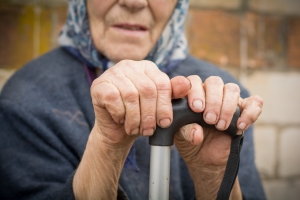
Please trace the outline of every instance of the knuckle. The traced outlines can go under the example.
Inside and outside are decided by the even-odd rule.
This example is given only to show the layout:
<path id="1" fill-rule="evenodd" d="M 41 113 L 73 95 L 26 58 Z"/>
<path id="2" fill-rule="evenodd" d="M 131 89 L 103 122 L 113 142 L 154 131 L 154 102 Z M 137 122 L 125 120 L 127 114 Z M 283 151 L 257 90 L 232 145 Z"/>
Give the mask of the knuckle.
<path id="1" fill-rule="evenodd" d="M 212 107 L 221 106 L 222 102 L 222 100 L 218 98 L 211 98 L 206 100 L 206 104 L 208 104 L 212 106 Z"/>
<path id="2" fill-rule="evenodd" d="M 91 96 L 92 100 L 92 102 L 95 106 L 95 104 L 99 104 L 99 99 L 101 99 L 100 84 L 100 83 L 94 81 L 92 84 L 91 88 L 90 89 Z"/>
<path id="3" fill-rule="evenodd" d="M 142 117 L 142 122 L 144 127 L 151 126 L 149 127 L 155 126 L 156 120 L 155 116 L 150 114 L 147 115 Z"/>
<path id="4" fill-rule="evenodd" d="M 135 128 L 138 128 L 140 125 L 140 118 L 138 114 L 139 113 L 133 112 L 129 114 L 126 111 L 125 120 L 125 127 L 131 130 Z"/>
<path id="5" fill-rule="evenodd" d="M 134 117 L 132 119 L 128 120 L 128 125 L 132 127 L 138 127 L 140 124 L 140 118 Z"/>
<path id="6" fill-rule="evenodd" d="M 131 67 L 134 65 L 134 61 L 130 60 L 122 60 L 116 65 L 124 67 L 122 66 Z"/>
<path id="7" fill-rule="evenodd" d="M 157 90 L 164 91 L 171 91 L 171 85 L 169 80 L 159 80 L 156 84 L 156 86 Z"/>
<path id="8" fill-rule="evenodd" d="M 222 114 L 224 118 L 232 117 L 233 113 L 232 109 L 229 107 L 226 107 L 222 108 Z"/>
<path id="9" fill-rule="evenodd" d="M 157 68 L 156 64 L 153 62 L 149 60 L 142 60 L 144 61 L 140 61 L 142 62 L 146 65 L 148 66 Z"/>
<path id="10" fill-rule="evenodd" d="M 165 98 L 159 98 L 157 103 L 159 107 L 157 109 L 158 113 L 159 111 L 170 112 L 171 109 L 172 111 L 172 106 L 171 99 Z"/>
<path id="11" fill-rule="evenodd" d="M 152 122 L 155 121 L 155 116 L 150 114 L 149 114 L 145 116 L 144 116 L 142 120 L 144 121 L 142 122 L 150 122 L 148 121 Z"/>
<path id="12" fill-rule="evenodd" d="M 254 115 L 248 115 L 249 124 L 250 123 L 254 123 L 256 121 L 257 117 Z"/>
<path id="13" fill-rule="evenodd" d="M 261 111 L 260 107 L 259 109 L 248 109 L 250 108 L 246 109 L 247 110 L 243 111 L 244 115 L 243 113 L 243 118 L 246 122 L 247 120 L 249 124 L 254 123 L 257 119 L 261 112 Z"/>
<path id="14" fill-rule="evenodd" d="M 229 83 L 225 84 L 225 89 L 234 93 L 240 93 L 240 87 L 236 84 L 232 83 Z"/>
<path id="15" fill-rule="evenodd" d="M 112 76 L 116 77 L 118 77 L 116 76 L 120 74 L 120 70 L 116 68 L 113 68 L 113 67 L 109 69 L 110 70 L 106 72 L 111 74 L 109 75 Z"/>
<path id="16" fill-rule="evenodd" d="M 188 79 L 193 80 L 197 80 L 197 81 L 202 79 L 197 75 L 191 75 L 187 77 Z"/>
<path id="17" fill-rule="evenodd" d="M 185 78 L 187 77 L 181 76 L 176 76 L 178 77 L 174 77 L 176 78 L 172 80 L 176 80 L 176 85 L 180 87 L 184 87 L 183 88 L 187 86 L 191 87 L 191 83 L 190 79 Z"/>
<path id="18" fill-rule="evenodd" d="M 261 108 L 263 107 L 263 103 L 264 103 L 262 98 L 260 96 L 256 95 L 254 96 L 253 97 L 253 101 L 255 101 L 257 105 Z"/>
<path id="19" fill-rule="evenodd" d="M 128 102 L 136 102 L 138 100 L 139 96 L 138 92 L 135 90 L 130 90 L 125 92 L 124 93 L 124 100 Z"/>
<path id="20" fill-rule="evenodd" d="M 99 79 L 95 79 L 92 83 L 91 87 L 90 88 L 91 93 L 95 93 L 98 89 L 101 83 Z"/>
<path id="21" fill-rule="evenodd" d="M 107 91 L 103 94 L 104 98 L 103 96 L 104 101 L 108 103 L 117 101 L 119 97 L 119 94 L 115 91 L 113 91 L 109 90 L 111 91 Z"/>
<path id="22" fill-rule="evenodd" d="M 123 107 L 117 106 L 113 104 L 108 105 L 106 106 L 107 110 L 115 121 L 115 122 L 120 123 L 120 120 L 123 119 L 124 119 L 125 113 L 125 109 L 124 111 Z"/>
<path id="23" fill-rule="evenodd" d="M 140 94 L 144 96 L 147 96 L 155 98 L 156 96 L 156 89 L 155 85 L 151 82 L 145 82 L 143 83 L 142 83 L 139 89 Z"/>
<path id="24" fill-rule="evenodd" d="M 113 75 L 117 75 L 121 73 L 122 73 L 120 69 L 124 68 L 124 62 L 120 61 L 120 62 L 109 68 L 103 72 L 103 74 L 97 79 L 110 79 L 110 78 L 115 76 Z"/>
<path id="25" fill-rule="evenodd" d="M 205 82 L 208 82 L 206 83 L 216 85 L 223 84 L 224 84 L 222 79 L 218 76 L 211 76 L 207 78 Z"/>
<path id="26" fill-rule="evenodd" d="M 143 61 L 138 61 L 139 65 L 139 68 L 144 68 L 146 70 L 150 70 L 150 71 L 154 70 L 158 70 L 158 69 L 157 65 L 153 62 L 148 60 L 141 60 Z"/>
<path id="27" fill-rule="evenodd" d="M 161 103 L 159 107 L 159 110 L 157 112 L 158 116 L 161 118 L 165 116 L 168 116 L 170 111 L 170 107 L 169 105 L 165 103 Z"/>

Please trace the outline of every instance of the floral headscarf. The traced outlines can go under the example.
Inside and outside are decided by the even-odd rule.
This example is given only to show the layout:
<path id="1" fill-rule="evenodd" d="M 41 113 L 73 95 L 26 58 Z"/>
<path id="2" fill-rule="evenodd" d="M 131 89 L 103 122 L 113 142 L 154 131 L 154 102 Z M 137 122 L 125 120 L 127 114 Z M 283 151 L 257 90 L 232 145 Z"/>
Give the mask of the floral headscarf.
<path id="1" fill-rule="evenodd" d="M 114 64 L 98 52 L 93 43 L 89 28 L 88 18 L 86 10 L 86 0 L 69 0 L 68 9 L 68 17 L 66 22 L 63 27 L 58 41 L 60 45 L 65 48 L 79 59 L 91 67 L 95 67 L 100 68 L 102 72 Z M 178 0 L 176 6 L 170 19 L 164 29 L 160 38 L 154 47 L 145 59 L 153 61 L 163 72 L 168 72 L 187 56 L 187 43 L 184 31 L 184 23 L 188 7 L 188 0 Z"/>

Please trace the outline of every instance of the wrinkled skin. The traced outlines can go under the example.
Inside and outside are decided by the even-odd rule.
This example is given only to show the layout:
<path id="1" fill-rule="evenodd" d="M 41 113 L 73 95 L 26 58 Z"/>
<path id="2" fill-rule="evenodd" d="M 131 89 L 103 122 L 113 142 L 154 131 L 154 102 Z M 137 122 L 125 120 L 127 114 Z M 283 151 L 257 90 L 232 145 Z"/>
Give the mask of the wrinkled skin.
<path id="1" fill-rule="evenodd" d="M 87 5 L 90 28 L 94 43 L 98 50 L 113 61 L 116 62 L 126 59 L 137 60 L 141 60 L 145 58 L 156 43 L 162 32 L 172 13 L 177 1 L 175 0 L 95 0 L 87 0 Z"/>
<path id="2" fill-rule="evenodd" d="M 89 187 L 88 195 L 92 193 L 92 185 L 102 185 L 104 180 L 109 180 L 106 184 L 113 185 L 117 188 L 118 179 L 127 155 L 135 139 L 139 136 L 148 136 L 152 135 L 157 124 L 162 127 L 168 127 L 172 121 L 171 99 L 187 96 L 190 108 L 196 112 L 204 112 L 204 119 L 207 123 L 215 125 L 216 129 L 203 128 L 197 124 L 191 124 L 184 127 L 175 135 L 175 144 L 187 165 L 195 183 L 198 199 L 208 199 L 215 198 L 223 176 L 230 149 L 231 140 L 229 136 L 219 131 L 227 128 L 235 111 L 236 105 L 240 106 L 242 113 L 237 122 L 238 128 L 243 124 L 247 124 L 239 129 L 243 130 L 250 126 L 257 118 L 261 112 L 262 102 L 261 97 L 253 96 L 242 100 L 239 95 L 239 87 L 233 83 L 224 84 L 219 77 L 210 77 L 202 84 L 201 79 L 197 76 L 184 77 L 180 76 L 170 79 L 151 62 L 147 61 L 134 61 L 126 60 L 120 62 L 108 70 L 93 82 L 91 89 L 91 94 L 96 117 L 95 125 L 92 131 L 81 163 L 73 180 L 89 177 L 88 172 L 93 177 L 99 177 L 99 179 L 93 179 L 83 191 Z M 99 190 L 95 196 L 102 195 L 109 191 L 104 185 L 103 191 Z M 113 191 L 105 197 L 117 195 Z M 220 126 L 221 119 L 225 121 Z M 77 187 L 74 181 L 74 188 Z M 90 167 L 95 165 L 95 169 Z M 90 195 L 88 199 L 93 199 Z"/>

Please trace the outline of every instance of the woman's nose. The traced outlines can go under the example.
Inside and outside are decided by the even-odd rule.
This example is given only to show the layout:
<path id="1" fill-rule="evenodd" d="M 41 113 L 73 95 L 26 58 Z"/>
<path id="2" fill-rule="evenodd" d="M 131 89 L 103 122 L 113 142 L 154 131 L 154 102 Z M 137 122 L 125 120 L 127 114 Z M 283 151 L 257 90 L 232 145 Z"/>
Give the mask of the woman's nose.
<path id="1" fill-rule="evenodd" d="M 132 12 L 136 12 L 142 9 L 147 6 L 148 6 L 148 0 L 119 0 L 119 4 L 123 7 L 125 7 L 127 9 Z"/>

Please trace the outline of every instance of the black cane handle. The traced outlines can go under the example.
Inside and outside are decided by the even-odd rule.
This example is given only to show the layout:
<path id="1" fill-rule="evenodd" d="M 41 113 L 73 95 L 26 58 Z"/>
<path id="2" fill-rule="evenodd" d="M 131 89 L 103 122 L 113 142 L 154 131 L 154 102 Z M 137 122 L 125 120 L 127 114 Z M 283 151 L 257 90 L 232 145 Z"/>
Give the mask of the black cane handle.
<path id="1" fill-rule="evenodd" d="M 197 113 L 191 110 L 188 104 L 187 98 L 183 98 L 179 99 L 176 99 L 172 100 L 173 112 L 173 121 L 171 125 L 167 128 L 160 128 L 158 125 L 153 135 L 149 138 L 149 144 L 155 146 L 172 146 L 175 134 L 182 126 L 192 123 L 197 123 L 202 126 L 205 127 L 215 128 L 215 125 L 210 125 L 205 122 L 203 118 L 203 113 Z M 234 114 L 233 118 L 229 126 L 224 132 L 228 134 L 232 137 L 236 136 L 238 130 L 236 126 L 237 121 L 240 115 L 240 110 L 238 106 L 237 105 L 236 111 Z"/>

